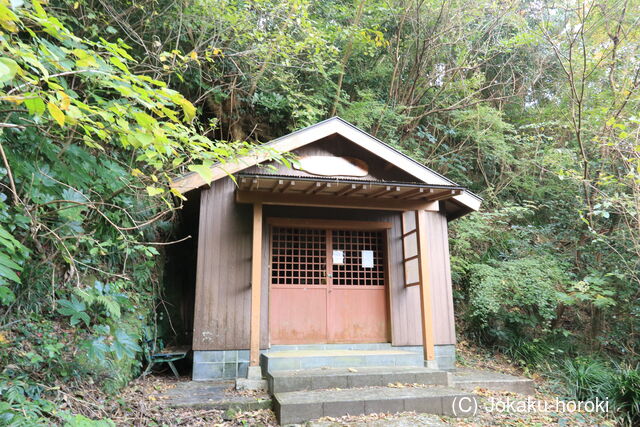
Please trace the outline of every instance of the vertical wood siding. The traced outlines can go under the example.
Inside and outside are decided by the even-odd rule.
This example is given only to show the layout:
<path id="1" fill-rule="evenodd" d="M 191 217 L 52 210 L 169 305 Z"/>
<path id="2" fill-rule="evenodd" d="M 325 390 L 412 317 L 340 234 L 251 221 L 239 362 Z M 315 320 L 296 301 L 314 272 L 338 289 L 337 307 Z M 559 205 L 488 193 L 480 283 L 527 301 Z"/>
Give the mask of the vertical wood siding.
<path id="1" fill-rule="evenodd" d="M 237 205 L 234 200 L 235 185 L 228 177 L 214 183 L 210 189 L 202 190 L 199 230 L 193 346 L 193 350 L 249 349 L 250 302 L 252 211 L 251 205 Z"/>
<path id="2" fill-rule="evenodd" d="M 425 212 L 427 221 L 427 237 L 429 244 L 429 251 L 431 270 L 432 298 L 432 305 L 434 321 L 435 345 L 455 344 L 455 326 L 450 265 L 447 219 L 443 212 Z"/>
<path id="3" fill-rule="evenodd" d="M 432 293 L 432 304 L 434 328 L 435 345 L 455 344 L 455 330 L 451 281 L 447 223 L 446 216 L 439 212 L 425 212 L 427 227 L 426 231 L 429 248 L 429 257 Z M 395 272 L 391 286 L 392 341 L 393 345 L 422 345 L 422 334 L 419 287 L 415 286 L 405 288 L 402 273 L 402 266 L 401 226 L 399 213 L 397 213 L 390 239 L 392 258 L 392 267 Z"/>
<path id="4" fill-rule="evenodd" d="M 421 336 L 420 301 L 419 289 L 415 286 L 411 287 L 405 287 L 402 240 L 402 222 L 401 213 L 397 213 L 393 215 L 393 227 L 390 232 L 390 246 L 389 251 L 391 256 L 392 280 L 390 284 L 391 304 L 392 340 L 392 345 L 420 345 L 422 340 Z"/>
<path id="5" fill-rule="evenodd" d="M 249 349 L 250 305 L 252 206 L 234 203 L 235 184 L 228 177 L 214 183 L 210 189 L 202 190 L 200 213 L 193 346 L 193 350 Z M 263 255 L 261 314 L 261 348 L 268 347 L 269 229 L 266 219 L 272 217 L 381 221 L 393 223 L 389 235 L 389 263 L 391 267 L 389 279 L 389 297 L 391 309 L 392 344 L 397 345 L 421 345 L 420 299 L 418 286 L 405 288 L 402 262 L 401 221 L 400 213 L 394 212 L 273 206 L 264 206 Z M 436 344 L 455 344 L 455 336 L 447 235 L 447 222 L 444 214 L 428 212 L 427 219 L 433 293 L 434 326 Z"/>

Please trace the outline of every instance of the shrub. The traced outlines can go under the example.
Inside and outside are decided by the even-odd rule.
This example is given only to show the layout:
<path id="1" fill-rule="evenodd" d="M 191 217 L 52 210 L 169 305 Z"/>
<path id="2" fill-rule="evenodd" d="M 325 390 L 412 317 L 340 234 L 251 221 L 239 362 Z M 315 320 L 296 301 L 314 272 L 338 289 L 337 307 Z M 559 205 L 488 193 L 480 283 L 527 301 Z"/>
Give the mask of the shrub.
<path id="1" fill-rule="evenodd" d="M 612 381 L 613 373 L 607 366 L 596 360 L 586 358 L 566 359 L 562 367 L 568 391 L 570 397 L 577 400 L 582 401 L 592 400 L 596 398 L 603 399 L 607 397 L 608 388 Z"/>
<path id="2" fill-rule="evenodd" d="M 555 311 L 560 293 L 557 289 L 569 281 L 565 268 L 552 256 L 529 256 L 531 257 L 502 261 L 494 261 L 489 264 L 475 264 L 470 267 L 470 315 L 480 328 L 493 328 L 495 335 L 501 332 L 510 332 L 516 335 L 532 335 L 525 332 L 539 330 L 557 315 Z"/>
<path id="3" fill-rule="evenodd" d="M 542 367 L 547 366 L 556 359 L 557 356 L 565 352 L 556 345 L 540 339 L 529 339 L 525 337 L 516 336 L 508 339 L 507 343 L 501 348 L 502 352 L 515 362 L 524 367 Z"/>
<path id="4" fill-rule="evenodd" d="M 613 404 L 618 419 L 623 425 L 636 426 L 640 425 L 640 367 L 633 368 L 627 367 L 621 367 L 610 377 L 611 381 L 607 385 L 606 392 Z"/>
<path id="5" fill-rule="evenodd" d="M 610 409 L 614 418 L 622 425 L 635 426 L 640 425 L 640 368 L 623 367 L 611 368 L 597 360 L 586 358 L 578 358 L 571 360 L 565 360 L 561 370 L 564 375 L 568 393 L 570 398 L 582 401 L 593 400 L 597 398 L 603 400 L 608 399 L 610 403 Z"/>

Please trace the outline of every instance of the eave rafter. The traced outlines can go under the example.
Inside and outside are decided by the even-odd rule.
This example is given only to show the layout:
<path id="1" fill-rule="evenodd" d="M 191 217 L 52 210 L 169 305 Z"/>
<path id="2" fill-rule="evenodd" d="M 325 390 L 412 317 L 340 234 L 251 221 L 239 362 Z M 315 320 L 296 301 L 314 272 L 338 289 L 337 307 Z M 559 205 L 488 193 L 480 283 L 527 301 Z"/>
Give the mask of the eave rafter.
<path id="1" fill-rule="evenodd" d="M 307 206 L 322 206 L 322 202 L 329 206 L 400 210 L 421 206 L 432 205 L 436 202 L 450 199 L 462 193 L 462 188 L 451 186 L 433 186 L 417 183 L 393 183 L 380 181 L 364 182 L 351 182 L 347 180 L 323 177 L 282 176 L 261 174 L 238 174 L 238 189 L 236 199 L 241 203 L 288 204 Z"/>
<path id="2" fill-rule="evenodd" d="M 460 187 L 445 177 L 414 160 L 397 150 L 338 117 L 334 117 L 269 142 L 267 146 L 278 152 L 292 152 L 304 146 L 334 135 L 338 135 L 353 144 L 375 155 L 389 164 L 397 167 L 416 179 L 417 182 L 426 184 L 425 188 L 448 187 L 452 190 L 461 190 L 452 197 L 448 194 L 443 193 L 436 196 L 439 200 L 451 200 L 452 204 L 461 207 L 453 214 L 457 217 L 480 208 L 482 199 L 471 192 Z M 346 196 L 371 197 L 376 198 L 380 197 L 404 200 L 424 200 L 423 194 L 428 190 L 408 189 L 404 186 L 398 191 L 386 193 L 375 184 L 355 184 L 351 186 L 336 182 L 335 184 L 323 186 L 317 189 L 319 193 Z M 262 151 L 258 149 L 248 155 L 231 162 L 212 166 L 210 179 L 214 181 L 243 171 L 250 167 L 270 160 L 270 151 Z M 189 173 L 178 178 L 171 183 L 172 188 L 183 193 L 208 185 L 198 173 Z M 290 192 L 294 184 L 288 184 L 285 179 L 283 185 L 272 188 L 281 195 Z M 256 182 L 254 186 L 262 188 Z M 378 190 L 380 194 L 372 196 Z M 302 181 L 296 178 L 296 182 Z"/>

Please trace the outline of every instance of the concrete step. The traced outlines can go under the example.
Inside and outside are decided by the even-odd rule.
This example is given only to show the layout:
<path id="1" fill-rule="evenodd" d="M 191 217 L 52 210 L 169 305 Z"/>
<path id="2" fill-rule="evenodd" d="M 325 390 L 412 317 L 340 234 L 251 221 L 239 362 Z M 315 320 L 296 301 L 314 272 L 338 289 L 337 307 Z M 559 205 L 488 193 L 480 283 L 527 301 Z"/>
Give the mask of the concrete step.
<path id="1" fill-rule="evenodd" d="M 527 395 L 531 395 L 535 394 L 535 384 L 531 379 L 509 375 L 493 371 L 486 371 L 462 368 L 452 374 L 452 378 L 453 386 L 465 390 L 471 391 L 478 387 L 496 391 L 508 391 Z"/>
<path id="2" fill-rule="evenodd" d="M 334 368 L 321 368 L 301 370 L 273 371 L 267 374 L 270 394 L 298 391 L 337 388 L 341 389 L 378 386 L 386 386 L 391 383 L 435 385 L 450 385 L 450 373 L 443 371 L 411 366 L 386 366 L 382 367 Z"/>
<path id="3" fill-rule="evenodd" d="M 347 415 L 358 415 L 374 413 L 391 413 L 411 411 L 441 415 L 465 415 L 455 413 L 454 405 L 462 398 L 475 399 L 472 394 L 440 386 L 431 387 L 409 387 L 403 388 L 379 387 L 351 389 L 317 390 L 280 393 L 274 394 L 274 409 L 278 422 L 282 425 L 300 423 L 327 416 L 336 417 Z"/>
<path id="4" fill-rule="evenodd" d="M 371 350 L 388 349 L 392 348 L 391 343 L 346 343 L 342 344 L 311 344 L 289 345 L 272 345 L 269 350 L 273 352 L 278 351 L 309 350 Z M 401 350 L 408 350 L 405 348 L 395 348 Z"/>
<path id="5" fill-rule="evenodd" d="M 407 366 L 422 367 L 424 362 L 421 354 L 408 351 L 388 349 L 368 350 L 304 350 L 270 351 L 261 354 L 261 364 L 264 374 L 275 371 L 309 369 L 327 367 L 331 368 L 350 367 L 355 368 L 369 366 Z"/>

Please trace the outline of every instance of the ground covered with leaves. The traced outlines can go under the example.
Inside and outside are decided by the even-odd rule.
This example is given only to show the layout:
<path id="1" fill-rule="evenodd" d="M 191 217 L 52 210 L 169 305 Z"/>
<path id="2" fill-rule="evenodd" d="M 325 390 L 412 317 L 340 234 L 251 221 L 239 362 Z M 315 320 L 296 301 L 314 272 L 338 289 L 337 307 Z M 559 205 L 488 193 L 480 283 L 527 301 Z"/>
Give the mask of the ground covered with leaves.
<path id="1" fill-rule="evenodd" d="M 376 426 L 393 426 L 397 427 L 451 425 L 463 427 L 500 425 L 505 426 L 554 426 L 558 425 L 575 426 L 615 426 L 615 422 L 601 415 L 583 411 L 565 412 L 539 410 L 532 412 L 487 412 L 482 409 L 492 407 L 497 402 L 506 403 L 510 401 L 527 401 L 527 396 L 509 392 L 496 392 L 478 387 L 474 392 L 478 399 L 479 409 L 476 415 L 466 418 L 457 418 L 410 412 L 395 414 L 372 414 L 359 416 L 327 417 L 307 423 L 309 427 L 329 427 L 348 426 L 353 427 Z M 167 390 L 175 386 L 178 381 L 170 377 L 149 377 L 137 380 L 126 391 L 117 402 L 111 402 L 110 410 L 115 410 L 110 415 L 117 425 L 129 425 L 152 426 L 160 425 L 175 426 L 208 426 L 212 425 L 227 426 L 249 425 L 254 426 L 278 426 L 273 411 L 263 410 L 240 412 L 201 409 L 169 408 L 163 398 Z M 539 392 L 530 397 L 538 403 L 538 408 L 544 409 L 545 401 L 548 408 L 552 408 L 560 396 L 547 392 Z"/>
<path id="2" fill-rule="evenodd" d="M 492 354 L 462 341 L 458 352 L 460 366 L 477 369 L 493 370 L 514 375 L 527 376 L 535 381 L 537 390 L 534 396 L 527 396 L 509 392 L 499 392 L 477 387 L 473 392 L 478 399 L 478 411 L 471 417 L 459 418 L 411 412 L 395 414 L 372 414 L 359 416 L 327 417 L 307 423 L 309 427 L 339 427 L 392 426 L 397 427 L 455 425 L 460 427 L 483 426 L 554 426 L 558 425 L 573 426 L 615 426 L 615 422 L 604 414 L 581 411 L 553 411 L 558 400 L 564 398 L 556 384 L 540 374 L 527 372 L 504 355 Z M 232 426 L 244 425 L 259 426 L 278 426 L 275 416 L 271 410 L 241 412 L 200 409 L 172 408 L 166 404 L 168 392 L 187 378 L 176 379 L 170 376 L 157 375 L 135 380 L 117 400 L 109 403 L 109 416 L 118 425 L 132 425 L 148 426 L 165 425 L 170 426 L 191 425 L 198 426 L 209 425 Z M 535 411 L 490 411 L 484 410 L 514 401 L 527 402 L 528 397 L 536 402 Z M 402 387 L 415 387 L 420 385 L 403 384 Z M 228 394 L 238 393 L 229 388 Z"/>
<path id="3" fill-rule="evenodd" d="M 244 412 L 237 412 L 230 410 L 182 408 L 168 407 L 166 400 L 168 399 L 167 392 L 183 381 L 190 381 L 186 378 L 176 379 L 171 376 L 154 375 L 135 380 L 121 395 L 121 400 L 116 406 L 112 407 L 111 419 L 118 425 L 160 426 L 164 425 L 171 426 L 225 426 L 248 425 L 278 426 L 275 416 L 271 410 L 260 410 Z M 229 389 L 228 394 L 235 394 L 235 390 Z"/>

